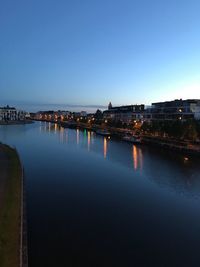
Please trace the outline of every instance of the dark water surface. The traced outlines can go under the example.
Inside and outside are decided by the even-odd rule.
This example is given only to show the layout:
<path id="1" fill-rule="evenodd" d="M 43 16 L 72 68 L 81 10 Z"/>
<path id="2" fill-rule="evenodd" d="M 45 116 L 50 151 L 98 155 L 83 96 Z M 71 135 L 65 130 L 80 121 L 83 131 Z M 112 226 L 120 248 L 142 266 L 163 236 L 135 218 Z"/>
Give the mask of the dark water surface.
<path id="1" fill-rule="evenodd" d="M 141 146 L 134 146 L 130 144 L 114 140 L 108 140 L 89 131 L 65 129 L 51 123 L 35 123 L 31 125 L 0 126 L 0 141 L 15 146 L 18 150 L 25 168 L 27 192 L 29 260 L 30 267 L 77 267 L 86 266 L 90 267 L 103 266 L 107 267 L 152 266 L 200 266 L 200 159 L 183 160 L 185 156 Z"/>

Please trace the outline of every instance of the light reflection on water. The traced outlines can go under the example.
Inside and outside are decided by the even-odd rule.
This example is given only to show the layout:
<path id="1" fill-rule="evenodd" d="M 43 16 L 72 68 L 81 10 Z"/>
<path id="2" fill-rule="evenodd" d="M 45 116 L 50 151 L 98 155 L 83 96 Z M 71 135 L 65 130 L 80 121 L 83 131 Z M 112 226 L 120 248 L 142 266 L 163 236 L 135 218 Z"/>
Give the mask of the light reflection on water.
<path id="1" fill-rule="evenodd" d="M 112 140 L 108 140 L 106 137 L 98 136 L 92 131 L 84 129 L 85 130 L 77 129 L 69 129 L 61 127 L 57 124 L 44 122 L 44 123 L 39 122 L 39 132 L 50 132 L 55 133 L 58 137 L 61 143 L 73 145 L 74 143 L 81 148 L 87 148 L 87 151 L 99 154 L 102 150 L 99 146 L 103 147 L 103 152 L 102 154 L 103 158 L 123 165 L 131 168 L 131 161 L 133 170 L 137 172 L 140 171 L 140 175 L 147 178 L 161 186 L 169 186 L 177 191 L 182 192 L 188 189 L 191 194 L 190 189 L 194 186 L 195 192 L 199 192 L 194 184 L 200 184 L 196 177 L 200 178 L 200 176 L 196 170 L 197 165 L 195 160 L 185 160 L 185 156 L 182 156 L 170 154 L 156 150 L 149 148 L 149 150 L 145 147 L 120 142 Z M 182 172 L 182 178 L 178 175 L 173 176 L 169 168 L 163 176 L 163 170 L 162 168 L 163 164 L 173 164 L 176 170 Z M 115 143 L 118 143 L 121 153 L 117 152 L 116 154 L 114 151 L 115 147 Z M 128 156 L 127 149 L 131 150 L 131 159 Z M 108 156 L 108 143 L 110 143 L 110 152 Z M 161 165 L 157 165 L 157 160 L 159 161 Z M 195 165 L 193 170 L 190 165 Z M 75 133 L 76 137 L 75 139 L 73 133 Z M 155 163 L 157 167 L 153 167 Z M 148 154 L 152 152 L 152 155 Z"/>
<path id="2" fill-rule="evenodd" d="M 62 127 L 61 126 L 59 130 L 61 131 L 59 131 L 60 135 L 60 142 L 64 144 L 65 143 L 64 134 L 64 128 Z"/>
<path id="3" fill-rule="evenodd" d="M 120 142 L 113 140 L 109 140 L 105 137 L 97 136 L 94 132 L 87 130 L 83 130 L 77 129 L 73 130 L 69 129 L 65 129 L 57 124 L 48 123 L 39 124 L 39 131 L 56 133 L 57 136 L 62 144 L 68 144 L 73 145 L 74 143 L 82 149 L 87 148 L 88 151 L 99 154 L 102 150 L 100 146 L 104 147 L 102 155 L 104 159 L 118 163 L 131 168 L 131 160 L 132 162 L 132 167 L 134 171 L 140 171 L 141 175 L 157 183 L 158 185 L 171 186 L 177 190 L 182 183 L 184 190 L 188 188 L 191 190 L 192 186 L 199 184 L 198 178 L 200 178 L 197 168 L 196 160 L 191 160 L 185 161 L 185 156 L 173 155 L 164 152 L 160 153 L 160 151 L 144 147 Z M 172 172 L 169 167 L 164 175 L 162 171 L 166 168 L 166 164 L 172 164 Z M 181 172 L 182 176 L 176 174 L 174 178 L 173 174 L 174 170 Z M 121 153 L 115 151 L 115 146 L 117 143 Z M 129 157 L 127 152 L 130 148 L 131 152 L 131 158 Z M 108 143 L 110 143 L 110 152 L 108 156 Z M 161 165 L 156 165 L 158 160 Z M 74 132 L 76 137 L 74 139 Z M 194 186 L 195 190 L 198 189 Z"/>
<path id="4" fill-rule="evenodd" d="M 91 132 L 89 131 L 87 132 L 88 140 L 88 151 L 90 151 L 91 137 Z"/>
<path id="5" fill-rule="evenodd" d="M 104 137 L 104 145 L 103 147 L 104 155 L 105 160 L 107 156 L 107 139 L 108 138 Z"/>
<path id="6" fill-rule="evenodd" d="M 132 149 L 133 165 L 134 170 L 136 170 L 140 169 L 141 172 L 143 169 L 143 156 L 141 148 L 135 145 L 133 145 Z"/>
<path id="7" fill-rule="evenodd" d="M 57 123 L 54 124 L 55 134 L 56 134 L 58 127 Z"/>
<path id="8" fill-rule="evenodd" d="M 32 125 L 4 127 L 0 125 L 0 141 L 16 146 L 24 163 L 27 185 L 27 195 L 29 223 L 29 258 L 31 267 L 80 266 L 115 266 L 119 267 L 140 266 L 185 266 L 198 266 L 193 263 L 197 258 L 200 245 L 200 216 L 199 212 L 200 200 L 200 160 L 190 158 L 185 162 L 185 156 L 140 145 L 135 145 L 100 136 L 89 130 L 73 129 L 64 129 L 57 124 L 47 123 L 36 123 Z M 141 260 L 145 264 L 138 264 Z"/>
<path id="9" fill-rule="evenodd" d="M 133 146 L 133 165 L 135 170 L 137 170 L 138 166 L 138 155 L 137 148 L 134 144 Z"/>
<path id="10" fill-rule="evenodd" d="M 76 138 L 77 142 L 77 146 L 79 143 L 79 129 L 76 130 L 76 134 L 77 140 Z"/>
<path id="11" fill-rule="evenodd" d="M 65 133 L 65 138 L 67 144 L 68 142 L 68 130 L 66 128 Z"/>

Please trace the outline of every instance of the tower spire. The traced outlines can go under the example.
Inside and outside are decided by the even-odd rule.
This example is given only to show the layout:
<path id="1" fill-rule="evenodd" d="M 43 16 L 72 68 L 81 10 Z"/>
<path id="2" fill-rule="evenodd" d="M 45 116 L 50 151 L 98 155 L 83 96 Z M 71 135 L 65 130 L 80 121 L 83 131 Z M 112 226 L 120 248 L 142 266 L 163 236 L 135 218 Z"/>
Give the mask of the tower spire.
<path id="1" fill-rule="evenodd" d="M 110 102 L 109 101 L 108 110 L 112 109 L 112 103 Z"/>

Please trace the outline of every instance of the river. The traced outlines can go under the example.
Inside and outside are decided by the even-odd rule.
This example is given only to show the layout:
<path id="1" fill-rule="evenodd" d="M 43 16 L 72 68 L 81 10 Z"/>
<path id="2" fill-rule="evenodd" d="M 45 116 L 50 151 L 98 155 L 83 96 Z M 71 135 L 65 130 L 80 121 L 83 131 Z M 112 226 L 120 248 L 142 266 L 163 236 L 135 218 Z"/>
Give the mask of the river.
<path id="1" fill-rule="evenodd" d="M 200 159 L 191 158 L 187 159 L 182 155 L 172 152 L 140 145 L 135 145 L 112 139 L 108 139 L 86 130 L 72 129 L 64 129 L 56 124 L 37 122 L 33 124 L 0 126 L 0 141 L 16 147 L 19 153 L 24 166 L 26 183 L 28 225 L 29 267 L 95 267 L 172 266 L 200 266 Z"/>

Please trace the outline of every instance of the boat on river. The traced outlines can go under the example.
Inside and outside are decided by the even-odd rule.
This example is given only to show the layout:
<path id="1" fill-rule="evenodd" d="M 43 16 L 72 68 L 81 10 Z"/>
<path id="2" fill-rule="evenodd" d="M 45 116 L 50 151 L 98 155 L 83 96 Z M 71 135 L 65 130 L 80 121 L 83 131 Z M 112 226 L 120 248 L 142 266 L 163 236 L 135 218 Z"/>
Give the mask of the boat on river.
<path id="1" fill-rule="evenodd" d="M 131 135 L 124 135 L 122 138 L 123 141 L 125 141 L 135 144 L 141 144 L 141 138 L 137 136 Z"/>
<path id="2" fill-rule="evenodd" d="M 110 132 L 104 129 L 98 129 L 100 130 L 96 130 L 96 134 L 98 134 L 104 136 L 109 136 L 112 134 Z"/>

